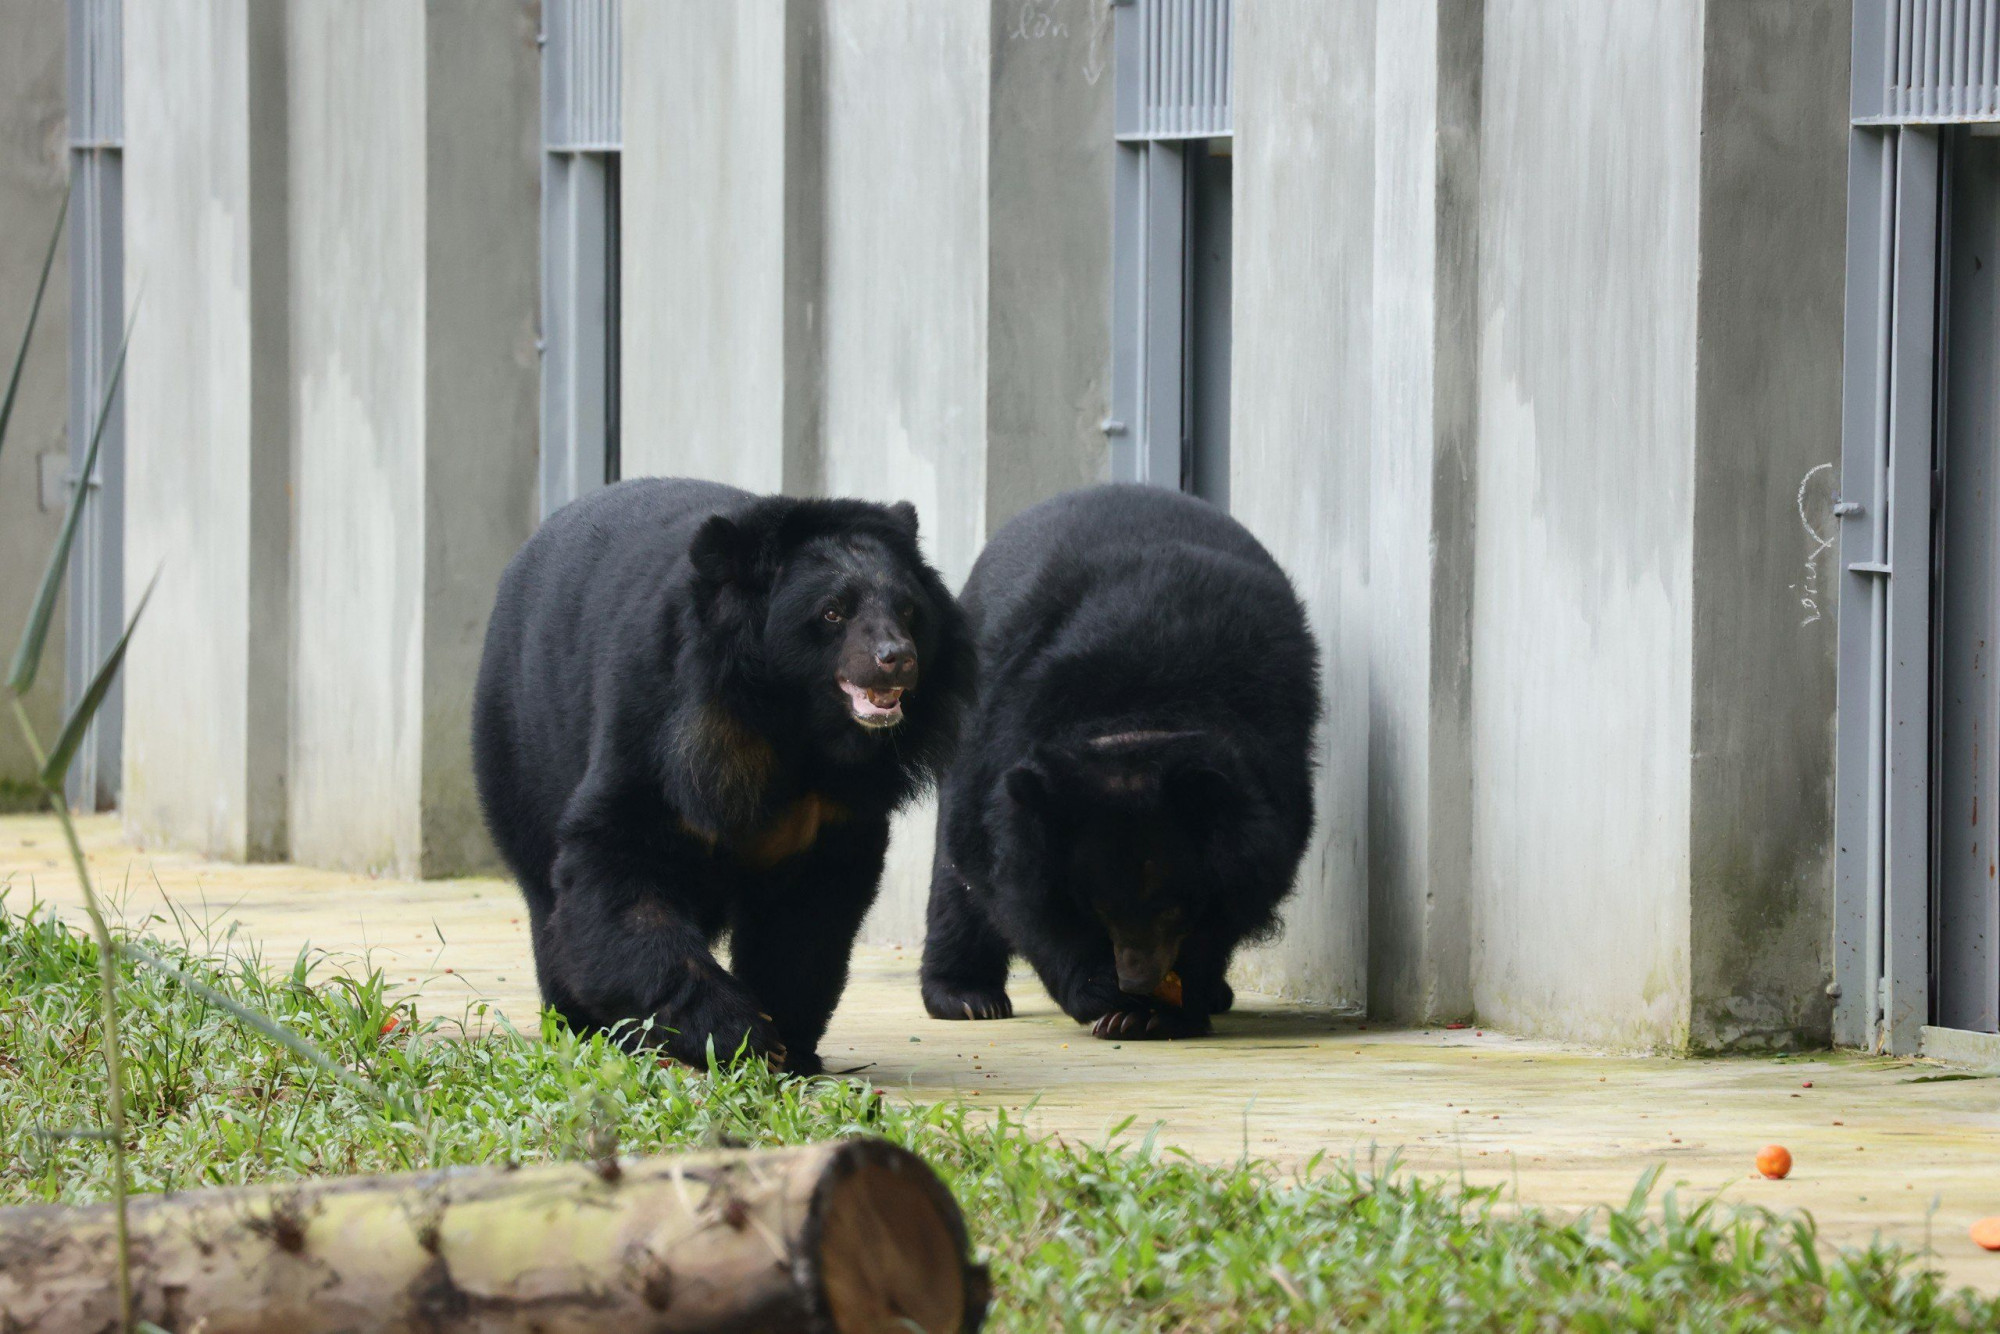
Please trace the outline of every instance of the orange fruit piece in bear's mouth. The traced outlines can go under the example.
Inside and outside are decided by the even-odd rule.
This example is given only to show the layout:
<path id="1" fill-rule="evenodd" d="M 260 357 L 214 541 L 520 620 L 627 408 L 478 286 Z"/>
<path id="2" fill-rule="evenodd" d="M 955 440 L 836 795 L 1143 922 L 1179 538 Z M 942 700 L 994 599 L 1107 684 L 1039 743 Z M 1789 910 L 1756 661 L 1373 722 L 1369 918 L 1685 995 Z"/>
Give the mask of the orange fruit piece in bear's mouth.
<path id="1" fill-rule="evenodd" d="M 1181 1008 L 1183 1004 L 1183 991 L 1182 980 L 1176 971 L 1168 970 L 1152 994 L 1154 998 L 1173 1008 Z"/>

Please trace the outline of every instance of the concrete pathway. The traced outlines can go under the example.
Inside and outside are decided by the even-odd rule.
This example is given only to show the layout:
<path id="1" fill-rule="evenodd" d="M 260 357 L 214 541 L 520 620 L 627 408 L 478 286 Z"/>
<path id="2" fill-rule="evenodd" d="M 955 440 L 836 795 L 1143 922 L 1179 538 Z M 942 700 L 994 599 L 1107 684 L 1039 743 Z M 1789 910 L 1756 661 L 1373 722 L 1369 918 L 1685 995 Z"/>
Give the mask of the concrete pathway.
<path id="1" fill-rule="evenodd" d="M 1966 1236 L 1974 1218 L 2000 1213 L 2000 1079 L 1921 1062 L 1847 1055 L 1699 1060 L 1607 1055 L 1482 1031 L 1389 1031 L 1306 1007 L 1246 994 L 1211 1039 L 1165 1044 L 1098 1042 L 1060 1015 L 1031 978 L 1016 979 L 1013 1021 L 947 1024 L 924 1016 L 915 987 L 915 950 L 865 948 L 823 1051 L 832 1068 L 860 1067 L 871 1081 L 916 1100 L 962 1097 L 975 1105 L 1024 1109 L 1040 1129 L 1095 1140 L 1129 1117 L 1134 1139 L 1157 1121 L 1163 1141 L 1209 1159 L 1232 1159 L 1244 1151 L 1290 1165 L 1315 1153 L 1384 1159 L 1395 1149 L 1409 1168 L 1509 1186 L 1524 1202 L 1566 1209 L 1625 1200 L 1641 1171 L 1657 1162 L 1686 1199 L 1721 1193 L 1730 1200 L 1812 1212 L 1825 1236 L 1847 1244 L 1881 1233 L 1918 1249 L 1930 1244 L 1949 1279 L 2000 1291 L 2000 1254 L 1981 1253 Z M 523 912 L 510 884 L 489 878 L 416 883 L 281 866 L 236 866 L 124 845 L 114 819 L 96 818 L 84 827 L 92 871 L 129 921 L 158 916 L 155 930 L 255 945 L 272 964 L 288 964 L 301 948 L 327 951 L 321 967 L 383 969 L 430 1013 L 460 1016 L 480 1005 L 530 1024 L 537 1004 Z M 77 923 L 83 915 L 56 824 L 45 817 L 0 818 L 0 880 L 13 913 L 37 896 Z M 1787 1181 L 1755 1178 L 1752 1157 L 1768 1141 L 1788 1145 L 1798 1165 Z"/>

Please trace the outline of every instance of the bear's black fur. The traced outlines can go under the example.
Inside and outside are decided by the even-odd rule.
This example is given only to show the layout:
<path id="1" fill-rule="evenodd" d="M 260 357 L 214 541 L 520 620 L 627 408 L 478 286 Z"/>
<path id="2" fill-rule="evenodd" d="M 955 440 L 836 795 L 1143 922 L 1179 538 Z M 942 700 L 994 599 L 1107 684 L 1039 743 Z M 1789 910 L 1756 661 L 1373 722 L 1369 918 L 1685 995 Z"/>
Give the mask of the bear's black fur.
<path id="1" fill-rule="evenodd" d="M 960 597 L 980 652 L 979 686 L 963 749 L 945 781 L 921 981 L 926 1009 L 937 1018 L 999 1018 L 1012 1014 L 1004 983 L 1011 955 L 1025 956 L 1064 1011 L 1105 1038 L 1202 1034 L 1234 1000 L 1224 974 L 1237 945 L 1272 930 L 1313 826 L 1311 742 L 1319 713 L 1318 650 L 1289 579 L 1245 528 L 1208 503 L 1153 487 L 1116 485 L 1070 492 L 1021 513 L 990 541 Z M 1169 970 L 1181 976 L 1181 1005 L 1151 998 Z"/>
<path id="2" fill-rule="evenodd" d="M 956 602 L 920 553 L 912 506 L 761 496 L 702 481 L 645 479 L 615 484 L 552 515 L 505 570 L 487 635 L 475 703 L 473 755 L 488 826 L 528 900 L 538 978 L 545 1001 L 581 1029 L 617 1029 L 625 1040 L 699 1063 L 710 1040 L 725 1059 L 743 1044 L 801 1074 L 819 1070 L 817 1046 L 844 985 L 853 938 L 878 889 L 891 815 L 947 761 L 971 679 L 971 649 Z M 732 970 L 721 969 L 709 947 L 724 930 L 731 935 Z"/>

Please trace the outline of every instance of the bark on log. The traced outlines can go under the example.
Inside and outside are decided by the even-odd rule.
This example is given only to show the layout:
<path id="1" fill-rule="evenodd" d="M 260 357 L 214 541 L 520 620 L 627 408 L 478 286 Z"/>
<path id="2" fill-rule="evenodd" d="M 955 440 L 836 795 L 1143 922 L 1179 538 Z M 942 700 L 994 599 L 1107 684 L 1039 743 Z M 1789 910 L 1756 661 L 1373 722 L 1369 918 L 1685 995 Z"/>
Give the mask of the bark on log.
<path id="1" fill-rule="evenodd" d="M 579 1334 L 585 1331 L 975 1331 L 984 1317 L 985 1272 L 969 1262 L 963 1220 L 951 1193 L 919 1158 L 882 1140 L 854 1139 L 788 1150 L 716 1152 L 654 1159 L 323 1180 L 135 1199 L 131 1211 L 135 1314 L 176 1334 L 332 1334 L 335 1330 Z M 91 1334 L 116 1329 L 113 1220 L 108 1206 L 0 1209 L 0 1330 L 12 1334 Z"/>

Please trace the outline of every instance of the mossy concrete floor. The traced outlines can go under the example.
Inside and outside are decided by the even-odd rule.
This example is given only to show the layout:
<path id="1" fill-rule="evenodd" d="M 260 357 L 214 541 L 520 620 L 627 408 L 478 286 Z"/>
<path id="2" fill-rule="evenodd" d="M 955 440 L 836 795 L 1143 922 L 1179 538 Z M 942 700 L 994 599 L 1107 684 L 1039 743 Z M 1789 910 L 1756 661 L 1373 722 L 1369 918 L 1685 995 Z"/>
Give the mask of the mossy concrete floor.
<path id="1" fill-rule="evenodd" d="M 1657 1163 L 1685 1201 L 1711 1196 L 1812 1213 L 1827 1237 L 1848 1244 L 1879 1234 L 1934 1253 L 1950 1280 L 2000 1291 L 2000 1255 L 1979 1252 L 1966 1235 L 1972 1220 L 2000 1213 L 2000 1080 L 1922 1062 L 1833 1054 L 1780 1058 L 1681 1059 L 1608 1055 L 1486 1031 L 1391 1030 L 1248 994 L 1209 1039 L 1171 1043 L 1101 1043 L 1060 1015 L 1031 978 L 1017 978 L 1013 1021 L 951 1024 L 926 1018 L 917 997 L 915 950 L 864 948 L 823 1051 L 832 1069 L 859 1068 L 878 1085 L 919 1100 L 961 1097 L 978 1106 L 1023 1109 L 1040 1129 L 1095 1140 L 1129 1118 L 1132 1139 L 1159 1122 L 1161 1140 L 1207 1158 L 1232 1159 L 1242 1152 L 1293 1164 L 1315 1153 L 1382 1160 L 1395 1150 L 1408 1168 L 1504 1185 L 1524 1202 L 1567 1209 L 1623 1201 L 1644 1168 Z M 238 866 L 127 846 L 111 817 L 83 824 L 92 871 L 129 922 L 157 915 L 156 932 L 207 931 L 285 966 L 304 947 L 328 952 L 323 968 L 382 968 L 430 1013 L 456 1018 L 482 1003 L 529 1025 L 537 1004 L 523 911 L 511 885 L 494 879 L 400 882 L 280 865 Z M 37 896 L 76 924 L 84 919 L 57 825 L 45 817 L 0 818 L 0 885 L 11 881 L 5 907 L 18 914 Z M 1752 1174 L 1753 1154 L 1770 1141 L 1788 1145 L 1797 1164 L 1789 1180 L 1767 1181 Z"/>

